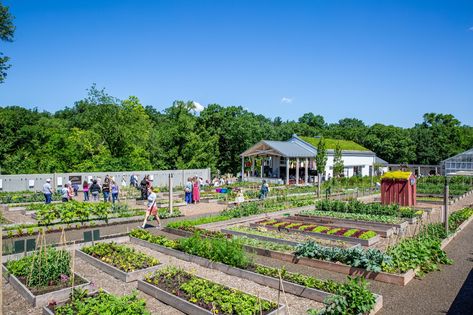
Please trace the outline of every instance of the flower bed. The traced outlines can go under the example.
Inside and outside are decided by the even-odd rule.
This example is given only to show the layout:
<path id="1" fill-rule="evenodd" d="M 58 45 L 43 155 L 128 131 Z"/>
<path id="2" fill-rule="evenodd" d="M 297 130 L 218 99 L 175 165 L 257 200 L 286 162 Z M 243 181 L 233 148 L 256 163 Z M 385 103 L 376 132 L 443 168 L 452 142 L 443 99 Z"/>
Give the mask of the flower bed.
<path id="1" fill-rule="evenodd" d="M 198 237 L 193 237 L 189 239 L 180 239 L 176 241 L 170 240 L 165 237 L 153 235 L 146 231 L 140 230 L 133 230 L 130 234 L 131 243 L 136 243 L 178 258 L 187 261 L 193 262 L 201 265 L 207 268 L 212 268 L 274 288 L 278 289 L 280 284 L 279 277 L 279 273 L 277 269 L 255 264 L 251 260 L 243 250 L 242 245 L 232 240 L 220 239 L 218 243 L 214 243 L 211 239 L 201 239 Z M 337 295 L 339 291 L 347 283 L 339 283 L 328 280 L 320 280 L 313 277 L 309 277 L 298 274 L 293 274 L 284 278 L 283 282 L 286 292 L 301 296 L 321 302 L 326 298 L 332 294 Z M 376 306 L 372 302 L 373 295 L 361 284 L 357 283 L 350 283 L 355 286 L 351 292 L 364 292 L 360 295 L 354 293 L 350 298 L 362 298 L 364 302 L 362 304 L 367 307 L 379 309 L 382 303 L 382 299 L 377 299 Z M 329 288 L 333 288 L 333 292 L 320 291 Z M 304 279 L 302 285 L 295 279 Z M 359 289 L 361 285 L 364 289 Z"/>
<path id="2" fill-rule="evenodd" d="M 198 314 L 234 314 L 238 315 L 255 314 L 275 314 L 276 309 L 280 311 L 284 308 L 279 306 L 275 303 L 226 287 L 203 278 L 198 277 L 176 267 L 169 266 L 145 277 L 144 282 L 140 281 L 138 288 L 166 303 L 172 302 L 172 306 L 187 313 Z M 191 306 L 195 306 L 194 310 L 189 312 Z M 168 299 L 169 295 L 173 296 L 172 301 Z M 188 303 L 181 303 L 182 300 Z M 163 296 L 163 292 L 168 294 Z M 151 286 L 144 285 L 149 283 Z"/>
<path id="3" fill-rule="evenodd" d="M 67 299 L 73 286 L 87 286 L 89 283 L 84 279 L 72 272 L 71 267 L 71 257 L 70 253 L 64 250 L 58 250 L 54 248 L 41 248 L 41 249 L 29 255 L 17 260 L 10 260 L 4 265 L 9 274 L 9 281 L 16 290 L 33 306 L 42 306 L 47 305 L 49 300 L 56 300 Z"/>
<path id="4" fill-rule="evenodd" d="M 302 222 L 295 222 L 272 219 L 268 220 L 263 220 L 249 226 L 263 226 L 268 229 L 281 230 L 283 229 L 292 232 L 313 234 L 319 237 L 337 240 L 337 239 L 352 242 L 358 243 L 369 246 L 379 241 L 379 236 L 376 232 L 369 230 L 343 228 L 339 227 L 330 227 L 322 225 L 312 224 L 306 224 Z"/>
<path id="5" fill-rule="evenodd" d="M 59 304 L 53 303 L 43 308 L 43 313 L 47 315 L 59 315 L 82 314 L 109 314 L 113 310 L 113 315 L 151 315 L 151 313 L 146 310 L 146 304 L 144 299 L 138 299 L 136 292 L 129 295 L 118 296 L 102 291 L 89 295 L 87 290 L 74 290 L 71 296 L 71 299 L 64 303 Z"/>
<path id="6" fill-rule="evenodd" d="M 128 282 L 135 281 L 146 272 L 148 272 L 158 268 L 159 262 L 158 260 L 124 245 L 120 245 L 113 243 L 97 243 L 96 245 L 84 247 L 80 250 L 77 251 L 79 257 L 84 259 L 95 266 L 123 281 Z"/>

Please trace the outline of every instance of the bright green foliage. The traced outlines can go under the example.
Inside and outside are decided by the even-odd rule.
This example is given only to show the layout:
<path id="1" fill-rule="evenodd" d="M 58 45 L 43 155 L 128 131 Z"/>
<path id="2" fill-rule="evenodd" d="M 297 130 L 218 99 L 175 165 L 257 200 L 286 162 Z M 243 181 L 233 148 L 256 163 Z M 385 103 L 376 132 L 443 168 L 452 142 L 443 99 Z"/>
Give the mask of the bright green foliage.
<path id="1" fill-rule="evenodd" d="M 239 241 L 231 239 L 226 239 L 202 238 L 198 235 L 188 238 L 179 239 L 179 244 L 178 249 L 190 254 L 209 259 L 210 260 L 223 263 L 232 266 L 240 268 L 245 268 L 250 265 L 251 261 L 249 257 L 244 250 L 242 245 Z"/>
<path id="2" fill-rule="evenodd" d="M 336 177 L 343 175 L 344 171 L 344 164 L 342 155 L 342 151 L 341 146 L 339 142 L 338 141 L 334 151 L 333 171 L 333 176 Z"/>
<path id="3" fill-rule="evenodd" d="M 324 216 L 336 218 L 363 221 L 375 222 L 390 223 L 400 223 L 400 219 L 398 217 L 383 215 L 377 215 L 357 213 L 342 212 L 328 211 L 310 210 L 306 210 L 301 212 L 301 214 L 307 215 L 320 216 Z"/>
<path id="4" fill-rule="evenodd" d="M 329 305 L 316 314 L 320 315 L 339 315 L 343 314 L 344 315 L 367 314 L 374 307 L 376 300 L 375 296 L 367 289 L 368 284 L 366 280 L 360 277 L 354 278 L 348 277 L 347 283 L 338 290 L 337 295 L 327 298 L 324 302 Z M 309 312 L 311 315 L 313 312 Z"/>
<path id="5" fill-rule="evenodd" d="M 337 146 L 342 150 L 351 150 L 364 151 L 368 151 L 368 149 L 352 141 L 335 139 L 325 138 L 324 139 L 325 145 L 327 149 L 336 150 Z M 323 138 L 319 138 L 303 137 L 302 135 L 301 139 L 307 142 L 317 148 L 319 144 L 322 139 Z"/>
<path id="6" fill-rule="evenodd" d="M 365 250 L 359 247 L 344 249 L 345 248 L 328 247 L 322 246 L 312 241 L 310 241 L 305 243 L 296 245 L 295 256 L 338 262 L 352 266 L 366 269 L 369 271 L 380 272 L 382 265 L 391 265 L 392 258 L 389 255 L 385 254 L 377 249 L 372 248 Z"/>
<path id="7" fill-rule="evenodd" d="M 9 42 L 13 41 L 13 37 L 15 28 L 13 24 L 13 17 L 9 11 L 9 7 L 5 6 L 0 3 L 0 41 L 5 41 Z M 4 82 L 6 75 L 6 70 L 11 66 L 6 63 L 9 61 L 9 57 L 5 56 L 0 52 L 0 84 Z"/>
<path id="8" fill-rule="evenodd" d="M 242 292 L 234 289 L 229 288 L 196 276 L 176 267 L 168 266 L 146 277 L 145 281 L 158 286 L 173 294 L 179 294 L 180 297 L 188 300 L 189 302 L 200 305 L 209 305 L 212 309 L 212 313 L 216 314 L 237 315 L 251 315 L 259 313 L 260 311 L 267 312 L 274 310 L 278 307 L 276 303 L 270 302 Z"/>
<path id="9" fill-rule="evenodd" d="M 412 218 L 418 215 L 417 211 L 413 209 L 409 208 L 400 208 L 397 204 L 388 205 L 384 205 L 377 203 L 367 204 L 356 200 L 352 200 L 348 202 L 341 201 L 335 200 L 321 200 L 316 202 L 316 209 L 322 211 L 349 213 L 363 214 L 388 216 L 408 218 Z"/>
<path id="10" fill-rule="evenodd" d="M 112 212 L 112 205 L 109 203 L 99 202 L 101 203 L 91 203 L 71 201 L 66 203 L 48 204 L 38 204 L 30 205 L 28 208 L 36 211 L 36 219 L 39 225 L 49 225 L 56 222 L 69 223 L 79 221 L 88 221 L 90 217 L 93 217 L 103 219 L 107 219 Z"/>
<path id="11" fill-rule="evenodd" d="M 40 193 L 28 191 L 22 191 L 18 192 L 0 192 L 0 204 L 20 203 L 35 202 L 44 202 L 45 199 L 43 193 Z M 52 200 L 55 201 L 61 200 L 61 194 L 55 192 L 52 196 Z"/>
<path id="12" fill-rule="evenodd" d="M 135 229 L 130 232 L 130 236 L 133 237 L 147 241 L 151 243 L 175 249 L 178 247 L 179 243 L 176 241 L 169 239 L 168 239 L 164 236 L 158 235 L 154 235 L 149 232 L 142 229 Z"/>
<path id="13" fill-rule="evenodd" d="M 61 276 L 71 277 L 71 267 L 70 269 L 71 258 L 70 253 L 64 250 L 58 250 L 54 248 L 43 248 L 30 255 L 24 257 L 18 260 L 10 260 L 6 266 L 9 272 L 15 276 L 26 280 L 26 285 L 31 288 L 43 287 L 55 284 L 59 284 L 61 281 Z"/>
<path id="14" fill-rule="evenodd" d="M 255 271 L 260 274 L 277 278 L 281 277 L 283 280 L 305 286 L 311 288 L 321 290 L 336 295 L 324 301 L 329 304 L 325 309 L 325 314 L 359 314 L 368 313 L 373 307 L 376 301 L 374 296 L 367 288 L 368 284 L 366 280 L 362 278 L 355 278 L 347 277 L 347 282 L 343 283 L 339 283 L 332 280 L 322 280 L 314 277 L 301 274 L 288 272 L 284 268 L 280 269 L 258 265 Z"/>
<path id="15" fill-rule="evenodd" d="M 144 299 L 138 299 L 136 291 L 129 295 L 117 296 L 101 291 L 94 296 L 88 297 L 87 292 L 79 294 L 75 294 L 73 299 L 65 305 L 55 308 L 55 315 L 75 315 L 102 314 L 125 315 L 150 315 L 151 313 L 145 309 L 146 304 Z"/>
<path id="16" fill-rule="evenodd" d="M 267 241 L 251 238 L 244 236 L 235 236 L 232 238 L 240 242 L 241 244 L 249 246 L 261 248 L 271 250 L 285 252 L 293 252 L 294 250 L 294 246 L 282 244 L 274 242 Z"/>
<path id="17" fill-rule="evenodd" d="M 117 244 L 112 242 L 113 243 L 97 243 L 96 245 L 84 247 L 80 250 L 104 262 L 116 267 L 125 272 L 132 272 L 136 270 L 145 269 L 159 264 L 158 260 L 143 253 L 139 252 L 132 248 L 122 245 Z"/>

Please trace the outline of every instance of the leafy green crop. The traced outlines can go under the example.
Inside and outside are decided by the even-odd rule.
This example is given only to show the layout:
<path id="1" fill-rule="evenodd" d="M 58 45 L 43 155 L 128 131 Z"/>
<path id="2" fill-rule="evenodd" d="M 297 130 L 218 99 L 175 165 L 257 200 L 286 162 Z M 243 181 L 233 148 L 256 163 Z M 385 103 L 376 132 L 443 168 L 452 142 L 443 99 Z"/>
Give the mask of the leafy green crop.
<path id="1" fill-rule="evenodd" d="M 57 284 L 61 282 L 61 276 L 71 277 L 71 267 L 70 269 L 71 258 L 70 253 L 64 250 L 58 250 L 54 248 L 43 248 L 30 255 L 24 257 L 18 260 L 11 260 L 7 262 L 6 266 L 9 272 L 15 276 L 24 279 L 28 287 L 34 288 L 47 286 Z"/>
<path id="2" fill-rule="evenodd" d="M 312 241 L 310 241 L 305 243 L 296 245 L 295 256 L 338 262 L 349 265 L 353 267 L 364 268 L 369 271 L 380 272 L 383 265 L 390 265 L 392 260 L 391 256 L 384 253 L 377 249 L 372 248 L 365 250 L 360 247 L 348 248 L 349 249 L 322 246 Z"/>
<path id="3" fill-rule="evenodd" d="M 83 247 L 82 251 L 86 253 L 126 272 L 132 272 L 136 270 L 145 269 L 159 264 L 158 260 L 143 253 L 139 252 L 132 248 L 122 245 L 117 244 L 112 242 L 113 243 L 98 243 L 92 246 Z"/>
<path id="4" fill-rule="evenodd" d="M 102 314 L 125 315 L 151 315 L 151 313 L 145 309 L 146 304 L 144 299 L 138 299 L 136 291 L 129 295 L 124 295 L 119 297 L 100 291 L 96 295 L 89 297 L 85 293 L 79 296 L 75 294 L 74 299 L 64 305 L 55 308 L 55 315 L 92 314 Z"/>
<path id="5" fill-rule="evenodd" d="M 191 274 L 181 269 L 171 266 L 167 267 L 157 271 L 153 274 L 146 276 L 145 281 L 158 286 L 169 292 L 187 300 L 192 303 L 205 307 L 210 310 L 215 314 L 242 315 L 249 315 L 258 314 L 262 311 L 266 313 L 272 311 L 278 307 L 276 303 L 270 302 L 242 292 L 234 289 L 229 288 Z"/>

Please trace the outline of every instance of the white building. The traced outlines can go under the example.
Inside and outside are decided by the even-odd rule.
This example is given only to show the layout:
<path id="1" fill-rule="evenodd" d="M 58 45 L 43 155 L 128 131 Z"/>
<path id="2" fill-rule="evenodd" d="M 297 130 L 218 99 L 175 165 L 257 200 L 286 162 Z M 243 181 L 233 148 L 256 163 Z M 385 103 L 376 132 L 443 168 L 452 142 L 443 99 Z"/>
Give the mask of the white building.
<path id="1" fill-rule="evenodd" d="M 287 141 L 275 141 L 263 140 L 254 145 L 241 154 L 243 180 L 248 181 L 259 181 L 263 178 L 271 182 L 283 182 L 287 184 L 292 184 L 297 183 L 302 184 L 312 182 L 317 173 L 316 171 L 315 158 L 317 151 L 316 146 L 321 138 L 300 137 L 294 135 Z M 373 172 L 373 167 L 375 163 L 386 162 L 376 157 L 375 153 L 352 141 L 329 139 L 325 138 L 327 153 L 327 162 L 325 172 L 327 178 L 333 177 L 333 167 L 334 153 L 337 143 L 340 144 L 342 151 L 342 159 L 344 163 L 344 176 L 349 177 L 356 175 L 363 176 L 370 176 Z M 261 165 L 256 166 L 257 160 Z"/>

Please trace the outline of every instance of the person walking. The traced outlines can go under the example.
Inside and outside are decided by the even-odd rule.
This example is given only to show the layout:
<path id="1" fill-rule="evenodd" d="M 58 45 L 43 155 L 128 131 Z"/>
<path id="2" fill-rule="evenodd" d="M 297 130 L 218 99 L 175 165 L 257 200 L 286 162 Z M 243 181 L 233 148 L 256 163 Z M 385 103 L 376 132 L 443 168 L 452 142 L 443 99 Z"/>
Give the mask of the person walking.
<path id="1" fill-rule="evenodd" d="M 45 204 L 50 204 L 52 200 L 52 190 L 51 183 L 50 185 L 51 180 L 49 177 L 47 180 L 46 178 L 46 182 L 43 186 L 43 192 L 45 199 Z"/>
<path id="2" fill-rule="evenodd" d="M 102 186 L 102 190 L 104 201 L 104 202 L 108 202 L 110 199 L 110 179 L 108 175 L 105 176 L 104 182 Z"/>
<path id="3" fill-rule="evenodd" d="M 200 188 L 199 181 L 197 177 L 194 177 L 193 181 L 192 198 L 192 199 L 194 203 L 198 203 L 200 200 Z"/>
<path id="4" fill-rule="evenodd" d="M 112 204 L 119 200 L 119 187 L 117 183 L 113 180 L 111 184 Z"/>
<path id="5" fill-rule="evenodd" d="M 159 229 L 161 227 L 161 223 L 159 217 L 158 210 L 156 202 L 157 202 L 157 197 L 153 187 L 149 187 L 147 193 L 147 208 L 144 220 L 142 225 L 141 228 L 145 228 L 147 223 L 149 216 L 153 216 L 155 217 L 158 224 L 158 225 L 155 227 Z"/>
<path id="6" fill-rule="evenodd" d="M 145 175 L 143 179 L 141 180 L 140 185 L 141 196 L 141 200 L 146 200 L 147 198 L 148 180 L 148 175 Z"/>
<path id="7" fill-rule="evenodd" d="M 185 203 L 187 204 L 191 204 L 192 202 L 192 189 L 193 191 L 192 179 L 189 177 L 187 180 L 185 187 Z"/>
<path id="8" fill-rule="evenodd" d="M 94 179 L 91 186 L 90 186 L 89 190 L 92 196 L 94 202 L 99 200 L 99 195 L 101 191 L 101 187 L 100 186 L 97 182 L 98 181 Z"/>
<path id="9" fill-rule="evenodd" d="M 84 180 L 83 185 L 83 189 L 84 201 L 89 201 L 89 185 L 87 181 L 88 180 Z"/>
<path id="10" fill-rule="evenodd" d="M 68 202 L 69 200 L 70 195 L 69 190 L 69 185 L 67 182 L 61 190 L 61 196 L 62 202 Z"/>

